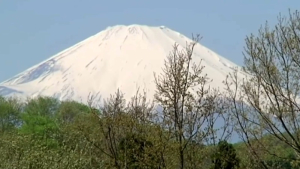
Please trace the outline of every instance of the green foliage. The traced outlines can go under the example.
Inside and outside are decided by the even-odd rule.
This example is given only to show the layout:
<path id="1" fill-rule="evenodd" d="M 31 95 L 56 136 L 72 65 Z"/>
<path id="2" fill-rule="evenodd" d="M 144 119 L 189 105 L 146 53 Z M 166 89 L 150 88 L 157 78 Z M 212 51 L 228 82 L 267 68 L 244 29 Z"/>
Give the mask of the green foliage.
<path id="1" fill-rule="evenodd" d="M 125 138 L 121 139 L 119 146 L 119 148 L 121 151 L 121 158 L 124 163 L 126 163 L 126 166 L 131 169 L 144 169 L 150 168 L 148 169 L 156 168 L 159 161 L 158 157 L 150 151 L 153 147 L 154 146 L 152 142 L 148 141 L 140 135 L 136 134 L 128 134 Z"/>
<path id="2" fill-rule="evenodd" d="M 50 146 L 54 146 L 57 144 L 56 139 L 59 129 L 56 122 L 52 118 L 45 116 L 39 115 L 23 114 L 22 118 L 24 121 L 24 123 L 20 129 L 20 133 L 30 135 L 32 135 L 33 140 L 34 139 L 40 139 L 45 141 L 45 144 Z"/>
<path id="3" fill-rule="evenodd" d="M 10 134 L 1 137 L 0 142 L 0 151 L 1 149 L 0 158 L 1 162 L 0 164 L 0 168 L 11 169 L 15 168 L 26 169 L 44 169 L 73 168 L 77 169 L 88 168 L 92 168 L 90 165 L 90 158 L 74 151 L 65 146 L 60 147 L 60 149 L 50 149 L 42 144 L 38 141 L 33 139 L 29 136 L 17 134 Z"/>
<path id="4" fill-rule="evenodd" d="M 57 113 L 57 117 L 60 123 L 64 124 L 66 123 L 70 123 L 74 122 L 79 115 L 84 114 L 89 112 L 89 107 L 86 105 L 73 101 L 63 101 L 60 105 L 60 106 Z"/>
<path id="5" fill-rule="evenodd" d="M 213 154 L 212 158 L 213 166 L 210 168 L 215 169 L 237 169 L 239 166 L 240 161 L 236 154 L 236 152 L 232 144 L 230 144 L 225 141 L 220 141 L 218 144 L 216 152 Z"/>
<path id="6" fill-rule="evenodd" d="M 22 103 L 15 99 L 5 99 L 1 98 L 1 117 L 6 131 L 0 135 L 0 161 L 1 159 L 0 168 L 48 168 L 93 168 L 162 168 L 169 169 L 178 167 L 179 162 L 177 149 L 178 145 L 173 134 L 163 128 L 158 124 L 153 123 L 150 117 L 146 116 L 151 109 L 143 102 L 137 101 L 126 105 L 122 99 L 122 94 L 120 93 L 106 102 L 107 104 L 101 108 L 101 115 L 98 110 L 74 101 L 70 101 L 60 102 L 51 98 L 39 98 L 30 100 L 26 103 Z M 234 145 L 236 150 L 236 156 L 232 145 L 221 141 L 217 148 L 213 145 L 208 146 L 195 139 L 186 144 L 185 164 L 184 168 L 212 168 L 221 167 L 225 168 L 239 163 L 235 156 L 241 157 L 240 164 L 240 168 L 257 168 L 257 162 L 248 157 L 248 150 L 246 146 L 241 143 Z M 270 156 L 265 156 L 264 159 L 267 164 L 279 167 L 289 169 L 298 165 L 297 161 L 288 161 Z M 277 152 L 282 152 L 282 156 L 291 156 L 296 157 L 292 150 L 290 150 L 284 145 L 277 142 L 271 137 L 265 137 L 264 140 Z M 215 150 L 218 150 L 216 154 L 212 155 Z M 213 163 L 211 160 L 210 156 L 213 156 Z"/>
<path id="7" fill-rule="evenodd" d="M 36 139 L 43 140 L 44 144 L 50 147 L 56 147 L 58 143 L 56 139 L 58 137 L 59 133 L 59 128 L 55 118 L 54 118 L 59 106 L 59 102 L 55 99 L 54 99 L 47 97 L 38 97 L 40 98 L 33 99 L 29 101 L 26 105 L 24 109 L 24 112 L 21 117 L 23 122 L 22 126 L 20 128 L 19 132 L 23 134 L 31 135 L 32 139 Z"/>
<path id="8" fill-rule="evenodd" d="M 60 105 L 58 100 L 54 98 L 48 97 L 38 97 L 34 99 L 30 99 L 26 105 L 25 108 L 24 112 L 25 112 L 28 114 L 45 116 L 52 117 L 55 115 Z"/>
<path id="9" fill-rule="evenodd" d="M 20 119 L 20 115 L 22 106 L 18 100 L 14 99 L 5 99 L 1 97 L 0 98 L 0 133 L 7 132 L 12 130 L 19 126 L 21 121 Z"/>

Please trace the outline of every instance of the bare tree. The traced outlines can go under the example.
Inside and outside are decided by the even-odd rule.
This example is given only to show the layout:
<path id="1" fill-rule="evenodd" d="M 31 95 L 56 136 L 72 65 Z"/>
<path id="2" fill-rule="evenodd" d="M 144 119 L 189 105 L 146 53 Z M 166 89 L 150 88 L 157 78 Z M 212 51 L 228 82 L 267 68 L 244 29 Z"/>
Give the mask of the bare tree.
<path id="1" fill-rule="evenodd" d="M 147 101 L 146 93 L 140 94 L 138 89 L 135 96 L 132 97 L 127 105 L 122 92 L 118 90 L 114 95 L 104 101 L 104 105 L 100 106 L 101 113 L 97 113 L 96 109 L 92 108 L 93 102 L 93 95 L 89 99 L 89 103 L 94 119 L 98 120 L 97 130 L 98 136 L 90 133 L 84 137 L 101 153 L 107 156 L 109 160 L 107 166 L 117 168 L 130 168 L 133 166 L 137 166 L 141 168 L 151 168 L 159 166 L 159 158 L 155 158 L 156 150 L 153 146 L 151 138 L 151 133 L 153 130 L 151 125 L 152 123 L 151 119 L 152 117 L 153 104 Z"/>
<path id="2" fill-rule="evenodd" d="M 268 23 L 260 29 L 258 35 L 251 34 L 246 40 L 246 44 L 244 56 L 245 60 L 244 72 L 247 74 L 247 79 L 239 80 L 239 73 L 235 72 L 229 76 L 226 82 L 228 92 L 228 96 L 232 105 L 232 114 L 236 122 L 236 130 L 248 147 L 253 156 L 263 168 L 275 168 L 269 166 L 262 158 L 262 154 L 266 153 L 275 157 L 283 159 L 288 158 L 283 156 L 272 147 L 270 147 L 270 143 L 265 136 L 280 143 L 284 144 L 288 147 L 294 150 L 296 154 L 300 154 L 300 134 L 299 130 L 300 124 L 300 106 L 299 102 L 300 82 L 300 16 L 298 11 L 291 13 L 290 11 L 289 17 L 278 16 L 278 24 L 272 29 L 269 28 Z M 288 160 L 295 160 L 299 158 L 292 157 Z"/>
<path id="3" fill-rule="evenodd" d="M 156 91 L 155 100 L 163 109 L 163 120 L 164 127 L 174 134 L 174 137 L 178 146 L 178 154 L 180 163 L 179 168 L 186 168 L 185 163 L 185 155 L 188 144 L 197 139 L 203 141 L 205 137 L 212 133 L 211 127 L 215 122 L 215 118 L 211 117 L 217 112 L 216 104 L 217 96 L 220 92 L 211 92 L 213 91 L 209 86 L 210 79 L 202 73 L 205 66 L 201 66 L 201 62 L 197 64 L 192 61 L 193 52 L 195 46 L 201 38 L 199 35 L 196 35 L 191 43 L 187 43 L 186 47 L 181 50 L 179 45 L 175 44 L 172 51 L 165 61 L 165 62 L 162 74 L 158 75 L 155 74 Z"/>

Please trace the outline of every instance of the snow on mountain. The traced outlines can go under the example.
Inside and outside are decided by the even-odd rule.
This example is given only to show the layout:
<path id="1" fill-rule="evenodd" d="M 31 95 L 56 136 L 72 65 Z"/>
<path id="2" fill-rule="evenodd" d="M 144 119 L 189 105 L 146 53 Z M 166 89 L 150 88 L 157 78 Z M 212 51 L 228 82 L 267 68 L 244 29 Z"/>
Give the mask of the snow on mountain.
<path id="1" fill-rule="evenodd" d="M 25 97 L 29 96 L 32 97 L 40 95 L 54 96 L 62 100 L 71 99 L 84 102 L 86 103 L 89 93 L 93 93 L 98 98 L 106 98 L 115 92 L 118 88 L 125 93 L 125 98 L 128 99 L 134 95 L 138 87 L 145 89 L 149 97 L 153 96 L 155 90 L 154 77 L 153 72 L 160 73 L 164 63 L 164 60 L 171 50 L 176 41 L 180 46 L 185 47 L 186 43 L 192 40 L 179 33 L 164 26 L 154 27 L 138 25 L 130 25 L 128 26 L 120 25 L 109 27 L 95 35 L 88 38 L 36 65 L 15 76 L 12 78 L 0 83 L 0 95 L 7 96 L 11 96 L 15 95 Z M 238 66 L 204 46 L 197 44 L 194 51 L 193 61 L 198 62 L 203 58 L 202 65 L 205 65 L 204 72 L 214 81 L 209 85 L 223 89 L 222 82 L 228 73 L 234 68 Z"/>

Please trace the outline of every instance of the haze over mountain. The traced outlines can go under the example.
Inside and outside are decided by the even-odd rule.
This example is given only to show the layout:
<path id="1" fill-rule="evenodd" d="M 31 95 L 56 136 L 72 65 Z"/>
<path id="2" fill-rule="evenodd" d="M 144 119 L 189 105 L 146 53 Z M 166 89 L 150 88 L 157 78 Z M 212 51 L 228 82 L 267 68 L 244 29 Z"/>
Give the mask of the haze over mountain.
<path id="1" fill-rule="evenodd" d="M 154 27 L 139 25 L 116 25 L 118 26 L 109 27 L 95 35 L 88 38 L 61 52 L 40 63 L 1 83 L 0 84 L 0 95 L 7 96 L 11 96 L 32 97 L 40 95 L 53 96 L 63 100 L 70 99 L 80 101 L 86 103 L 89 93 L 95 95 L 96 99 L 109 97 L 109 95 L 114 93 L 118 88 L 125 93 L 125 98 L 128 99 L 133 96 L 138 88 L 146 91 L 148 96 L 151 98 L 155 91 L 154 77 L 153 72 L 160 73 L 164 64 L 164 60 L 171 50 L 176 41 L 181 47 L 185 47 L 187 42 L 191 42 L 191 39 L 173 30 L 163 26 L 158 27 Z M 237 65 L 198 43 L 194 50 L 193 61 L 198 63 L 202 59 L 202 63 L 205 67 L 203 73 L 207 73 L 209 78 L 214 80 L 209 84 L 213 87 L 218 87 L 223 90 L 222 82 L 228 73 L 232 71 Z"/>

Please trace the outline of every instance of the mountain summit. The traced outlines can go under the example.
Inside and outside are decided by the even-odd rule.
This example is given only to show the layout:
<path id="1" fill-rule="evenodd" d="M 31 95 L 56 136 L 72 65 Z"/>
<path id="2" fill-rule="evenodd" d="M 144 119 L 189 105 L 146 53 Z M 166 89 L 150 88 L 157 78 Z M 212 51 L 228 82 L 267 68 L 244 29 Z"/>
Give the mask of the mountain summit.
<path id="1" fill-rule="evenodd" d="M 33 96 L 44 95 L 57 97 L 62 100 L 71 99 L 79 101 L 86 102 L 90 92 L 98 98 L 106 98 L 115 92 L 118 88 L 125 93 L 125 98 L 128 99 L 133 96 L 138 88 L 145 89 L 149 97 L 153 96 L 155 90 L 154 77 L 153 72 L 160 73 L 164 64 L 164 60 L 171 50 L 175 42 L 184 48 L 187 42 L 191 42 L 191 39 L 175 31 L 163 26 L 158 27 L 154 27 L 138 25 L 131 25 L 127 26 L 121 25 L 109 27 L 95 35 L 88 38 L 61 52 L 15 76 L 12 78 L 0 83 L 0 95 L 7 96 L 17 95 L 18 96 Z M 197 43 L 194 49 L 193 61 L 198 62 L 202 59 L 202 65 L 205 65 L 204 71 L 213 81 L 210 85 L 222 89 L 221 85 L 226 76 L 233 68 L 238 66 L 207 48 Z"/>

